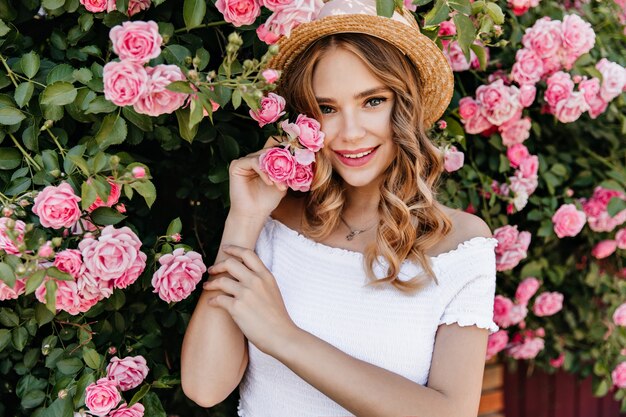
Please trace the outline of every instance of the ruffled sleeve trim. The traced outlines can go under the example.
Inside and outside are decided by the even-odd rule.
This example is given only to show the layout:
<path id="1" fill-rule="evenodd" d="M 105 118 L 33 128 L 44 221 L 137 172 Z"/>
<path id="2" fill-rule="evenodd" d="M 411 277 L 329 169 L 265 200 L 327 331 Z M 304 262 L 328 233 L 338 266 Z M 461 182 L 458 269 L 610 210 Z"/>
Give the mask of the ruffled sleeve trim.
<path id="1" fill-rule="evenodd" d="M 439 325 L 449 325 L 455 323 L 462 327 L 472 326 L 476 326 L 480 328 L 489 330 L 489 334 L 493 334 L 499 330 L 499 328 L 493 320 L 480 317 L 462 316 L 454 314 L 456 315 L 447 315 L 442 318 Z"/>

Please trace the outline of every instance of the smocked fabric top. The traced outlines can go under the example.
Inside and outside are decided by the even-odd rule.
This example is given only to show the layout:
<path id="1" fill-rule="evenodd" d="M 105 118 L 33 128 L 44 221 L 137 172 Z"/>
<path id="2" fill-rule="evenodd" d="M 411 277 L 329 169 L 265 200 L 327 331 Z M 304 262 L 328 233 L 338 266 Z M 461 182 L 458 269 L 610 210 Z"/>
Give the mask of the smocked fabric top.
<path id="1" fill-rule="evenodd" d="M 256 245 L 256 253 L 275 277 L 290 316 L 297 326 L 356 358 L 394 372 L 422 385 L 427 385 L 436 332 L 439 325 L 457 323 L 461 326 L 477 326 L 494 332 L 499 329 L 492 320 L 496 277 L 494 249 L 497 243 L 495 238 L 476 237 L 462 243 L 456 249 L 431 258 L 433 270 L 440 284 L 432 282 L 415 294 L 407 294 L 391 286 L 368 286 L 361 253 L 325 245 L 312 240 L 272 218 L 267 219 Z M 248 343 L 249 364 L 240 385 L 239 417 L 344 417 L 352 414 L 304 381 L 280 362 Z M 421 267 L 414 262 L 404 261 L 398 279 L 409 279 L 421 272 Z M 376 275 L 384 270 L 381 266 L 374 269 Z"/>

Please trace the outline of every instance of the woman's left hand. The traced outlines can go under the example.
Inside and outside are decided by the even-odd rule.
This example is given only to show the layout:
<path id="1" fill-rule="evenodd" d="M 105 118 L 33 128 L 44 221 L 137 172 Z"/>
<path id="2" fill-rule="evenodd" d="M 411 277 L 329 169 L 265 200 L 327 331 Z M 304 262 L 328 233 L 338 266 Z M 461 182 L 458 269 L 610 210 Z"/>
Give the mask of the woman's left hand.
<path id="1" fill-rule="evenodd" d="M 208 300 L 211 305 L 222 308 L 228 312 L 244 334 L 256 347 L 265 353 L 272 355 L 273 350 L 280 347 L 288 338 L 290 333 L 297 328 L 289 316 L 284 304 L 279 288 L 274 277 L 253 250 L 233 245 L 223 246 L 223 252 L 230 257 L 215 264 L 208 271 L 210 275 L 215 275 L 225 273 L 231 276 L 217 278 L 202 285 L 205 290 L 222 290 L 227 295 L 218 295 Z"/>

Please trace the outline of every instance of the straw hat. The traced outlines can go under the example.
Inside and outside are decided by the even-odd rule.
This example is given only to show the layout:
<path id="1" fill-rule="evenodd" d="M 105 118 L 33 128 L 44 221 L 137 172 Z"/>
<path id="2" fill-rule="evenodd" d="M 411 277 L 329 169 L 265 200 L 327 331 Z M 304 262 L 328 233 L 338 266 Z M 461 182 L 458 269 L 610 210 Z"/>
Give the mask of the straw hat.
<path id="1" fill-rule="evenodd" d="M 278 40 L 279 52 L 268 63 L 267 68 L 286 71 L 297 56 L 304 52 L 313 42 L 325 36 L 338 33 L 361 33 L 371 35 L 386 41 L 395 46 L 412 60 L 418 72 L 418 78 L 422 84 L 423 105 L 426 109 L 425 116 L 426 127 L 430 126 L 441 117 L 452 97 L 454 84 L 454 80 L 451 68 L 443 53 L 434 42 L 420 32 L 419 27 L 410 11 L 403 7 L 401 11 L 396 10 L 391 18 L 377 16 L 375 0 L 331 0 L 326 2 L 315 20 L 301 24 L 292 30 L 289 37 L 283 36 Z"/>

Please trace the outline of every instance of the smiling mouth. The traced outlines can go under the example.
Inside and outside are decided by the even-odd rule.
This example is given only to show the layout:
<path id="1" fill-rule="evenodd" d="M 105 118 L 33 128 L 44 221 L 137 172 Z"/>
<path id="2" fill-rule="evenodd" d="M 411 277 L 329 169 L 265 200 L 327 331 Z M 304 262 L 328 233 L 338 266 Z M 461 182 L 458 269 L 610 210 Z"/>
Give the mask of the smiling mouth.
<path id="1" fill-rule="evenodd" d="M 345 153 L 335 152 L 342 157 L 352 159 L 359 159 L 371 154 L 373 152 L 379 147 L 377 146 L 366 151 L 355 153 Z"/>

